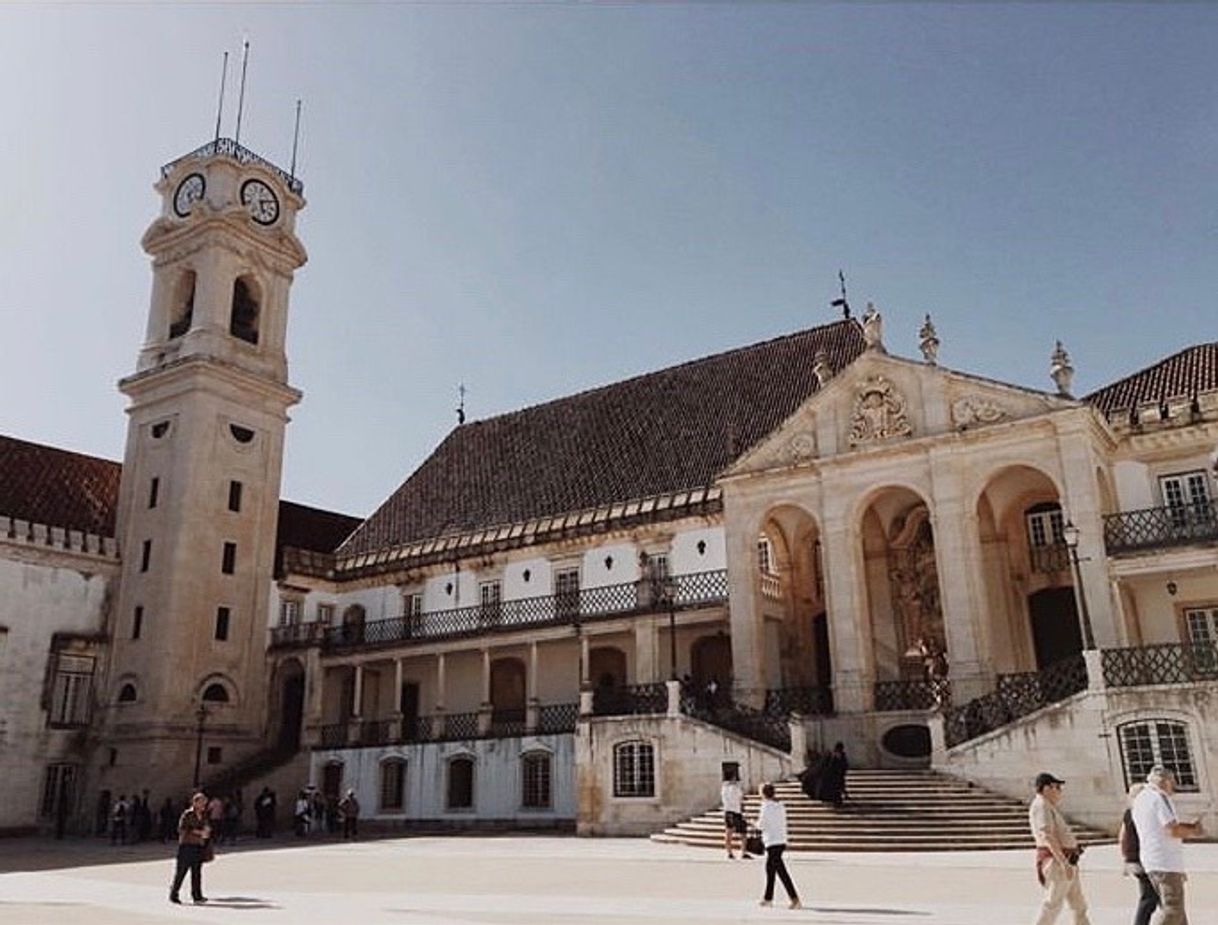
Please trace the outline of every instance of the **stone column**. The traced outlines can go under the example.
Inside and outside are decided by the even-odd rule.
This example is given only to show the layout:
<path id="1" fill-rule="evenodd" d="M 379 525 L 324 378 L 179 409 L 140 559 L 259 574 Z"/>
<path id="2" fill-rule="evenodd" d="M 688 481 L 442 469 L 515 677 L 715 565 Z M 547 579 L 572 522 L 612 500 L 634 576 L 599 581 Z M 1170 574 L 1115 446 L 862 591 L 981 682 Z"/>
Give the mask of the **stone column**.
<path id="1" fill-rule="evenodd" d="M 757 596 L 757 534 L 746 526 L 752 522 L 747 511 L 740 511 L 730 497 L 725 497 L 725 534 L 729 599 L 730 634 L 734 690 L 733 699 L 746 705 L 760 706 L 764 699 L 764 642 Z"/>
<path id="2" fill-rule="evenodd" d="M 361 728 L 363 716 L 363 663 L 357 663 L 353 666 L 354 670 L 353 697 L 351 723 L 348 729 L 348 742 L 354 744 L 358 743 L 362 732 Z"/>
<path id="3" fill-rule="evenodd" d="M 393 708 L 391 712 L 393 716 L 400 718 L 402 716 L 401 709 L 401 696 L 403 681 L 403 659 L 399 658 L 394 659 L 395 676 Z"/>
<path id="4" fill-rule="evenodd" d="M 976 513 L 965 510 L 962 496 L 963 480 L 953 458 L 933 448 L 930 455 L 932 488 L 931 515 L 938 581 L 953 702 L 960 704 L 986 693 L 991 685 L 991 669 L 982 661 L 979 616 L 985 612 L 986 600 L 978 592 L 978 581 L 983 567 Z"/>
<path id="5" fill-rule="evenodd" d="M 579 685 L 581 690 L 590 689 L 589 675 L 590 667 L 590 641 L 587 632 L 580 633 L 580 644 Z"/>
<path id="6" fill-rule="evenodd" d="M 666 714 L 670 717 L 675 717 L 679 716 L 681 712 L 680 705 L 680 681 L 671 679 L 665 682 L 667 698 L 667 703 Z"/>
<path id="7" fill-rule="evenodd" d="M 491 656 L 489 648 L 483 648 L 481 652 L 482 656 L 482 700 L 479 712 L 479 732 L 484 735 L 490 732 L 492 723 L 491 680 Z"/>
<path id="8" fill-rule="evenodd" d="M 873 659 L 869 651 L 870 641 L 868 606 L 861 584 L 861 538 L 846 520 L 848 499 L 837 498 L 831 506 L 828 498 L 824 506 L 824 532 L 822 544 L 825 566 L 826 605 L 832 663 L 834 704 L 836 711 L 843 713 L 861 712 L 870 708 L 874 681 Z"/>
<path id="9" fill-rule="evenodd" d="M 1063 513 L 1079 530 L 1078 556 L 1081 587 L 1077 593 L 1085 594 L 1096 645 L 1100 648 L 1120 647 L 1127 644 L 1125 629 L 1117 624 L 1111 593 L 1106 550 L 1103 541 L 1103 521 L 1089 433 L 1081 419 L 1064 427 L 1059 423 L 1058 446 L 1062 465 L 1065 496 L 1062 500 Z"/>
<path id="10" fill-rule="evenodd" d="M 634 622 L 635 656 L 635 679 L 637 683 L 645 683 L 657 681 L 661 678 L 658 669 L 658 643 L 655 618 L 648 615 Z"/>
<path id="11" fill-rule="evenodd" d="M 537 641 L 531 641 L 529 649 L 529 663 L 526 678 L 526 731 L 532 733 L 537 729 L 540 705 L 537 690 L 537 682 L 539 666 L 539 647 Z"/>
<path id="12" fill-rule="evenodd" d="M 435 702 L 435 708 L 437 713 L 444 712 L 446 701 L 446 657 L 445 653 L 441 652 L 436 655 L 437 661 L 437 671 L 436 676 L 437 680 Z"/>

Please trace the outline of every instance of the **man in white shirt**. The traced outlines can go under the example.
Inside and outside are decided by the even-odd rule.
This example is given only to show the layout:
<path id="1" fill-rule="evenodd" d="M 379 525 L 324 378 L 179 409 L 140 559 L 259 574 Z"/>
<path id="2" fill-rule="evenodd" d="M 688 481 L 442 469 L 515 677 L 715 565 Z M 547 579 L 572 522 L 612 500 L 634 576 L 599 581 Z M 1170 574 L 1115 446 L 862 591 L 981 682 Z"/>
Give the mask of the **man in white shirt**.
<path id="1" fill-rule="evenodd" d="M 1044 889 L 1044 896 L 1041 909 L 1036 920 L 1036 925 L 1052 925 L 1057 919 L 1063 905 L 1068 905 L 1072 913 L 1074 925 L 1090 925 L 1078 867 L 1081 849 L 1067 822 L 1057 806 L 1061 799 L 1064 782 L 1049 772 L 1041 772 L 1035 779 L 1036 795 L 1029 806 L 1029 822 L 1036 846 L 1036 867 L 1038 878 Z"/>
<path id="2" fill-rule="evenodd" d="M 746 828 L 743 813 L 743 793 L 738 778 L 733 774 L 727 774 L 721 786 L 721 800 L 724 813 L 724 838 L 728 859 L 734 859 L 733 846 L 733 837 L 738 837 L 741 843 L 741 856 L 746 859 L 752 857 L 747 852 L 745 841 Z"/>
<path id="3" fill-rule="evenodd" d="M 1173 772 L 1161 767 L 1154 767 L 1147 775 L 1147 785 L 1133 802 L 1132 815 L 1140 843 L 1140 861 L 1160 897 L 1160 906 L 1152 920 L 1153 925 L 1187 925 L 1188 921 L 1185 905 L 1185 874 L 1183 839 L 1201 834 L 1200 822 L 1185 823 L 1179 820 L 1171 796 L 1176 788 Z"/>

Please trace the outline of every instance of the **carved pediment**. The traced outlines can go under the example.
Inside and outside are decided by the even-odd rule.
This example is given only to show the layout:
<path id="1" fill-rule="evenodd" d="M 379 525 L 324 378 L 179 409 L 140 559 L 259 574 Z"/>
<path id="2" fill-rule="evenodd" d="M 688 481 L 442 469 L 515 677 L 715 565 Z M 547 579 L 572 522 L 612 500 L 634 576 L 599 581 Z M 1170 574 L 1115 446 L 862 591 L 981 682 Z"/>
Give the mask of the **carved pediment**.
<path id="1" fill-rule="evenodd" d="M 850 424 L 849 443 L 851 447 L 863 446 L 894 439 L 908 437 L 914 433 L 908 416 L 906 398 L 886 376 L 879 375 L 866 378 L 859 385 L 855 394 Z"/>

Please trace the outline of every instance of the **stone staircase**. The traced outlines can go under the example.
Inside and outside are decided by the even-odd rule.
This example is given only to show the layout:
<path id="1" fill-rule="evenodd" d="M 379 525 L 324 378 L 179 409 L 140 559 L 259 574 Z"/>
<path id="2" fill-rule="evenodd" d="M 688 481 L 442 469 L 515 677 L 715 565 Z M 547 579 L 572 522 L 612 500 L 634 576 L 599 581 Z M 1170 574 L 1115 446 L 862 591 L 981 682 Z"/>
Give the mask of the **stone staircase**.
<path id="1" fill-rule="evenodd" d="M 959 779 L 930 771 L 908 770 L 852 770 L 848 776 L 848 799 L 840 810 L 805 797 L 796 781 L 777 783 L 778 795 L 788 810 L 789 850 L 818 851 L 931 851 L 1029 848 L 1033 845 L 1028 826 L 1027 803 L 1003 797 Z M 653 835 L 654 841 L 723 849 L 723 814 L 717 808 Z M 1073 827 L 1083 845 L 1111 842 L 1113 838 L 1101 832 L 1077 826 Z M 755 819 L 761 798 L 754 794 L 746 797 L 745 816 Z"/>

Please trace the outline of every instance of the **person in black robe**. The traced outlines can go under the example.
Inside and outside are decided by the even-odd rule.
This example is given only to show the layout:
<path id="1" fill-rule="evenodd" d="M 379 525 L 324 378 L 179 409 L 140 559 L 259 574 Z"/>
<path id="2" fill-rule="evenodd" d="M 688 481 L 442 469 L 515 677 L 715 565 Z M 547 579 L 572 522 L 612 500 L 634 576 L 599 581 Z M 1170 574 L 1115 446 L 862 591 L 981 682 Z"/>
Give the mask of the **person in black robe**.
<path id="1" fill-rule="evenodd" d="M 829 803 L 837 807 L 841 806 L 846 797 L 846 777 L 848 769 L 848 763 L 843 742 L 837 742 L 829 756 L 825 759 L 818 785 L 818 799 L 823 802 Z"/>

